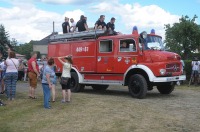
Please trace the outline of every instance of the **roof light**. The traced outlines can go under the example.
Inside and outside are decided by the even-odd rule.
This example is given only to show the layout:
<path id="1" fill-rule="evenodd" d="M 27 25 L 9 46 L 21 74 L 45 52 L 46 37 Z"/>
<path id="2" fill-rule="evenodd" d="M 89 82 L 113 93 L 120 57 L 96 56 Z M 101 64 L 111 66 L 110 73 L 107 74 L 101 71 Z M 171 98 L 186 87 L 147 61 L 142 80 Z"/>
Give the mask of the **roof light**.
<path id="1" fill-rule="evenodd" d="M 137 26 L 134 26 L 133 29 L 132 34 L 138 34 L 138 31 Z"/>
<path id="2" fill-rule="evenodd" d="M 155 35 L 155 29 L 152 29 L 151 32 L 151 34 Z"/>

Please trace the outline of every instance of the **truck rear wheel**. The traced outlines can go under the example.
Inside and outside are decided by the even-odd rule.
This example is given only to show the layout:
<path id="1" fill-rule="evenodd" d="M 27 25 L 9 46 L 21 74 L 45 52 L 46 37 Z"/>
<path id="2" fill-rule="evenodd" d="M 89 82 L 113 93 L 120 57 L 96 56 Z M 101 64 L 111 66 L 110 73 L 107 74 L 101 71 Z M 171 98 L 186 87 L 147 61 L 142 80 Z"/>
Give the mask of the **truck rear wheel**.
<path id="1" fill-rule="evenodd" d="M 132 75 L 130 78 L 128 86 L 129 90 L 130 93 L 132 97 L 141 99 L 145 97 L 147 92 L 147 83 L 145 79 L 142 75 L 138 74 L 134 74 L 136 75 Z"/>
<path id="2" fill-rule="evenodd" d="M 79 92 L 84 90 L 85 85 L 81 84 L 79 84 L 78 76 L 77 73 L 73 72 L 71 72 L 71 85 L 70 83 L 71 91 L 74 92 Z"/>
<path id="3" fill-rule="evenodd" d="M 170 83 L 165 83 L 162 85 L 157 86 L 158 91 L 162 94 L 170 94 L 174 89 L 175 85 Z"/>
<path id="4" fill-rule="evenodd" d="M 99 91 L 103 91 L 107 89 L 109 86 L 110 85 L 92 85 L 93 90 Z"/>

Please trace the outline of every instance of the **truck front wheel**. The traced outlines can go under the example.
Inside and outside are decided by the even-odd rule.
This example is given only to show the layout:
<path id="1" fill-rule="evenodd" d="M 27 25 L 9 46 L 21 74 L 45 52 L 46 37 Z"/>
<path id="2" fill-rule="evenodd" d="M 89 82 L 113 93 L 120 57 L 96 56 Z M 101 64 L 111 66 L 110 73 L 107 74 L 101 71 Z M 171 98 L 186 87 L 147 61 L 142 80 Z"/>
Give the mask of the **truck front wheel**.
<path id="1" fill-rule="evenodd" d="M 74 92 L 79 92 L 84 90 L 85 85 L 81 84 L 79 84 L 78 76 L 75 72 L 71 72 L 71 85 L 70 83 L 71 91 Z"/>
<path id="2" fill-rule="evenodd" d="M 175 85 L 170 83 L 165 83 L 162 85 L 157 86 L 158 91 L 162 94 L 170 94 L 174 89 Z"/>
<path id="3" fill-rule="evenodd" d="M 103 91 L 107 89 L 109 86 L 110 85 L 92 85 L 93 90 L 99 91 Z"/>
<path id="4" fill-rule="evenodd" d="M 136 75 L 132 75 L 130 78 L 128 86 L 129 90 L 130 93 L 132 97 L 133 97 L 141 99 L 145 97 L 147 92 L 147 83 L 145 79 L 142 75 L 138 74 L 134 74 Z"/>

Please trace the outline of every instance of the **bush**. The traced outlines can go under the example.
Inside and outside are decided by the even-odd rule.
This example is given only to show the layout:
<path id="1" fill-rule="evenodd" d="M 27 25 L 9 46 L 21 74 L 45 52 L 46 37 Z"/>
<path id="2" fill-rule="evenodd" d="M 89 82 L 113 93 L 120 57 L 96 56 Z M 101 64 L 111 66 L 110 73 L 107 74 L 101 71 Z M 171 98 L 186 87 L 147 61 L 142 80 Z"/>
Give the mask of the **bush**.
<path id="1" fill-rule="evenodd" d="M 184 60 L 185 65 L 184 70 L 186 75 L 186 79 L 189 81 L 191 75 L 192 69 L 192 68 L 191 64 L 192 60 Z"/>

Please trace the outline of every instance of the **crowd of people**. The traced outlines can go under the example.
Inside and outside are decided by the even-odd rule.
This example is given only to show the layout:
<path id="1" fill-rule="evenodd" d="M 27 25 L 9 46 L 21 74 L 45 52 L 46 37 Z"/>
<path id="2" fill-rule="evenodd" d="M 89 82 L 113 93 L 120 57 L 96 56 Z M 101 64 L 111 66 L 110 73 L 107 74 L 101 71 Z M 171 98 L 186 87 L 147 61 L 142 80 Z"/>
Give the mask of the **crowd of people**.
<path id="1" fill-rule="evenodd" d="M 87 23 L 87 17 L 86 17 L 83 15 L 81 15 L 80 18 L 80 20 L 76 23 L 73 18 L 70 19 L 71 25 L 70 27 L 69 18 L 67 17 L 65 17 L 65 21 L 62 24 L 63 33 L 68 33 L 78 31 L 78 32 L 87 31 L 89 30 Z M 95 30 L 99 29 L 107 31 L 109 34 L 113 34 L 115 35 L 118 33 L 115 30 L 115 19 L 113 16 L 110 21 L 110 22 L 107 23 L 107 25 L 104 21 L 105 19 L 105 15 L 100 15 L 100 18 L 98 19 L 94 25 L 94 28 Z"/>
<path id="2" fill-rule="evenodd" d="M 43 104 L 45 109 L 51 109 L 50 102 L 55 102 L 56 96 L 55 97 L 56 93 L 55 87 L 57 82 L 57 78 L 55 73 L 56 71 L 56 66 L 53 58 L 45 58 L 43 61 L 42 67 L 39 68 L 39 66 L 37 60 L 37 52 L 32 52 L 31 54 L 31 58 L 29 59 L 27 63 L 28 69 L 27 68 L 28 73 L 29 87 L 30 85 L 28 96 L 31 99 L 37 99 L 35 92 L 37 87 L 38 80 L 41 79 L 42 86 L 43 90 L 44 100 L 44 104 Z M 0 75 L 1 87 L 1 94 L 5 93 L 8 100 L 8 101 L 12 101 L 15 100 L 17 80 L 22 78 L 24 76 L 20 74 L 23 68 L 22 62 L 20 59 L 16 59 L 16 56 L 14 51 L 8 51 L 8 58 L 0 63 L 0 69 L 1 77 Z M 65 57 L 60 57 L 56 58 L 63 64 L 63 71 L 61 77 L 61 81 L 60 81 L 62 89 L 62 98 L 61 103 L 69 103 L 71 100 L 71 93 L 70 86 L 71 76 L 70 72 L 72 65 L 73 62 L 70 56 L 63 56 Z M 6 105 L 4 104 L 0 98 L 0 106 Z M 51 98 L 51 94 L 52 92 L 52 96 Z"/>
<path id="3" fill-rule="evenodd" d="M 192 69 L 190 81 L 189 83 L 191 83 L 191 82 L 196 85 L 199 83 L 200 83 L 200 62 L 197 57 L 194 57 L 191 63 Z"/>

